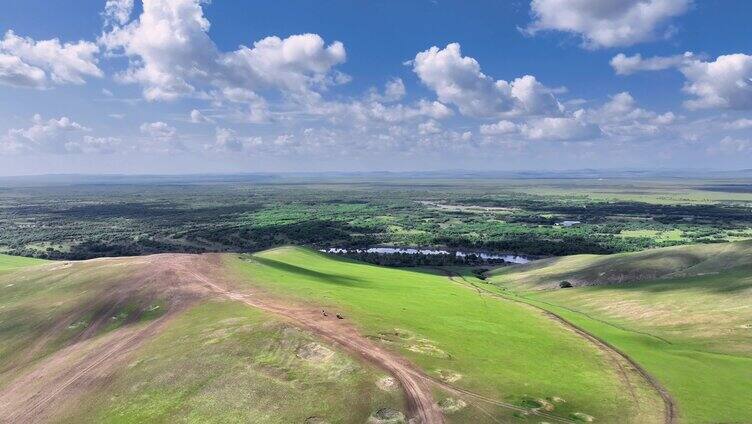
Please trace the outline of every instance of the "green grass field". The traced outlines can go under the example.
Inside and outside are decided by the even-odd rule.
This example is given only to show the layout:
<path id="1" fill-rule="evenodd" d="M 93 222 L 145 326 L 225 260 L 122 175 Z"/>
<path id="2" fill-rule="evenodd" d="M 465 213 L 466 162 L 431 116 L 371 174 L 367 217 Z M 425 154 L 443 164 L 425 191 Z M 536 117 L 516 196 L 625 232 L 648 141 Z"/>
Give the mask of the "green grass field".
<path id="1" fill-rule="evenodd" d="M 675 399 L 681 423 L 744 423 L 752 420 L 752 242 L 676 247 L 609 256 L 583 255 L 542 260 L 522 266 L 504 267 L 489 272 L 486 282 L 473 276 L 471 269 L 453 269 L 463 276 L 451 280 L 436 270 L 386 268 L 335 257 L 304 248 L 285 247 L 252 254 L 225 254 L 221 271 L 242 290 L 320 306 L 332 314 L 340 313 L 366 336 L 400 354 L 432 376 L 481 395 L 530 409 L 547 406 L 555 416 L 577 421 L 649 423 L 662 421 L 663 404 L 655 391 L 634 373 L 621 374 L 613 358 L 534 307 L 546 309 L 604 340 L 630 356 L 663 384 Z M 107 384 L 81 381 L 82 387 L 93 385 L 56 410 L 56 422 L 298 422 L 321 416 L 331 422 L 364 422 L 379 408 L 406 410 L 401 390 L 383 391 L 376 382 L 388 376 L 372 365 L 355 358 L 270 314 L 184 286 L 169 268 L 148 268 L 160 263 L 137 257 L 79 262 L 49 262 L 0 255 L 0 390 L 30 371 L 58 357 L 58 362 L 77 358 L 64 352 L 86 351 L 163 321 L 165 328 L 137 347 L 122 365 L 106 377 Z M 446 413 L 448 423 L 510 422 L 538 423 L 546 419 L 475 401 L 466 408 Z M 441 402 L 449 395 L 436 388 L 434 398 Z M 561 280 L 571 281 L 576 288 L 558 289 Z"/>
<path id="2" fill-rule="evenodd" d="M 630 397 L 612 365 L 607 362 L 596 348 L 535 310 L 515 303 L 490 299 L 440 276 L 425 272 L 391 269 L 333 258 L 310 250 L 297 248 L 280 248 L 252 255 L 227 256 L 229 264 L 250 286 L 259 287 L 276 295 L 321 303 L 331 310 L 340 312 L 359 326 L 365 334 L 378 339 L 388 339 L 391 346 L 432 375 L 458 374 L 462 377 L 453 384 L 505 401 L 527 406 L 531 400 L 560 398 L 566 401 L 556 405 L 555 413 L 563 417 L 575 418 L 577 413 L 589 415 L 601 422 L 659 422 L 661 414 L 660 399 L 644 385 L 636 387 L 636 395 L 644 409 L 640 410 Z M 454 417 L 457 422 L 476 422 L 480 418 L 466 419 Z M 512 417 L 510 412 L 497 416 L 503 421 Z"/>
<path id="3" fill-rule="evenodd" d="M 272 316 L 236 302 L 182 294 L 178 285 L 160 284 L 171 274 L 141 275 L 144 264 L 142 258 L 123 258 L 114 260 L 48 264 L 44 266 L 22 266 L 42 262 L 3 257 L 7 272 L 0 276 L 0 390 L 37 368 L 55 363 L 50 372 L 64 368 L 106 343 L 128 337 L 171 311 L 177 311 L 163 329 L 130 354 L 128 361 L 114 373 L 85 377 L 65 390 L 70 399 L 56 409 L 51 421 L 72 423 L 91 422 L 126 423 L 156 422 L 219 423 L 231 422 L 302 423 L 309 417 L 324 417 L 331 422 L 365 422 L 373 412 L 382 408 L 405 411 L 403 395 L 399 389 L 384 391 L 375 383 L 386 375 L 375 367 L 316 340 L 314 336 Z M 183 310 L 186 301 L 192 306 Z"/>
<path id="4" fill-rule="evenodd" d="M 0 273 L 2 273 L 14 270 L 25 267 L 42 264 L 48 262 L 43 260 L 32 258 L 23 257 L 0 254 Z"/>
<path id="5" fill-rule="evenodd" d="M 228 301 L 209 301 L 194 307 L 182 314 L 159 336 L 140 348 L 125 370 L 117 374 L 104 390 L 89 395 L 80 403 L 87 407 L 70 410 L 62 421 L 70 423 L 91 422 L 124 423 L 165 422 L 204 423 L 251 422 L 278 423 L 305 423 L 308 417 L 324 417 L 329 422 L 364 422 L 373 411 L 386 407 L 404 409 L 400 390 L 388 392 L 379 389 L 375 382 L 384 375 L 340 352 L 324 347 L 309 334 L 240 303 Z M 313 346 L 325 349 L 312 356 L 300 356 Z"/>
<path id="6" fill-rule="evenodd" d="M 715 245 L 694 246 L 660 249 L 636 253 L 605 256 L 585 255 L 541 261 L 524 266 L 502 268 L 491 273 L 490 281 L 507 296 L 520 296 L 527 301 L 556 313 L 586 330 L 604 339 L 632 357 L 660 380 L 677 401 L 681 423 L 752 422 L 752 265 L 752 245 L 748 242 Z M 558 290 L 557 283 L 563 279 L 587 286 Z"/>

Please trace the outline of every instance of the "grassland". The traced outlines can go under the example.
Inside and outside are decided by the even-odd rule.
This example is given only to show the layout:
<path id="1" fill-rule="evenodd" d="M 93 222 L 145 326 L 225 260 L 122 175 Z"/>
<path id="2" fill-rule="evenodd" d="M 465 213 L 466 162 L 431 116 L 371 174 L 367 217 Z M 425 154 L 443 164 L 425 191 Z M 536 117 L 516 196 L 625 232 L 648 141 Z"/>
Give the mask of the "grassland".
<path id="1" fill-rule="evenodd" d="M 320 303 L 331 313 L 340 313 L 353 322 L 367 335 L 398 351 L 433 376 L 452 379 L 457 386 L 497 399 L 528 407 L 541 406 L 541 401 L 555 406 L 553 414 L 570 419 L 591 416 L 602 422 L 660 422 L 662 415 L 660 400 L 641 380 L 631 380 L 635 390 L 631 394 L 615 367 L 598 349 L 537 311 L 516 303 L 488 299 L 474 291 L 450 282 L 446 277 L 430 273 L 386 268 L 334 258 L 307 249 L 280 248 L 251 255 L 227 256 L 228 263 L 249 287 L 263 289 L 276 295 Z M 474 411 L 469 408 L 452 419 L 458 422 L 479 422 L 489 417 L 463 415 Z M 520 414 L 502 410 L 495 413 L 498 420 L 507 421 Z M 537 423 L 534 417 L 517 416 Z"/>
<path id="2" fill-rule="evenodd" d="M 214 297 L 195 283 L 179 276 L 180 269 L 193 260 L 188 256 L 107 259 L 83 262 L 42 262 L 3 257 L 3 263 L 14 268 L 0 275 L 0 399 L 0 421 L 23 422 L 35 421 L 136 423 L 149 422 L 258 422 L 279 423 L 301 422 L 321 416 L 332 422 L 365 422 L 373 412 L 385 408 L 404 411 L 404 400 L 398 386 L 384 391 L 375 383 L 387 376 L 370 364 L 353 357 L 278 318 L 233 301 Z"/>
<path id="3" fill-rule="evenodd" d="M 327 422 L 364 422 L 372 412 L 385 407 L 404 409 L 400 391 L 380 391 L 374 382 L 386 376 L 342 353 L 324 346 L 309 334 L 240 303 L 228 301 L 210 301 L 194 307 L 179 316 L 163 333 L 140 348 L 125 370 L 118 373 L 104 390 L 85 397 L 81 403 L 87 407 L 71 409 L 61 421 L 75 424 L 86 421 L 116 423 L 170 422 L 203 423 L 252 422 L 277 423 L 305 423 L 311 417 L 326 418 Z"/>
<path id="4" fill-rule="evenodd" d="M 6 255 L 0 254 L 0 273 L 12 271 L 21 268 L 45 263 L 46 261 L 38 259 L 32 258 L 23 257 Z"/>
<path id="5" fill-rule="evenodd" d="M 739 242 L 716 245 L 678 247 L 607 256 L 585 255 L 545 260 L 519 267 L 512 267 L 492 272 L 487 286 L 501 294 L 517 298 L 554 312 L 610 343 L 633 358 L 659 379 L 676 400 L 681 423 L 752 422 L 752 266 L 752 242 Z M 576 288 L 558 289 L 558 283 L 564 280 L 572 282 Z"/>

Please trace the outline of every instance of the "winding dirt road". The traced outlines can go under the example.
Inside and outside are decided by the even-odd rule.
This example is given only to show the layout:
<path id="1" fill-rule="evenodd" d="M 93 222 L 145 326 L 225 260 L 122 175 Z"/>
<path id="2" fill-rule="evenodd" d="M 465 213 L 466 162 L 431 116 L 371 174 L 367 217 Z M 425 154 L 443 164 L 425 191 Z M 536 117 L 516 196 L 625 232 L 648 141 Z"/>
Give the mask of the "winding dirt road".
<path id="1" fill-rule="evenodd" d="M 442 412 L 433 398 L 431 381 L 408 362 L 396 354 L 386 350 L 359 334 L 355 328 L 333 316 L 323 317 L 320 308 L 290 305 L 288 302 L 280 303 L 266 296 L 252 295 L 228 288 L 226 279 L 212 271 L 217 267 L 218 257 L 207 256 L 211 258 L 201 266 L 184 270 L 187 276 L 194 279 L 213 292 L 225 297 L 285 318 L 291 321 L 299 327 L 309 331 L 325 340 L 342 347 L 351 354 L 355 354 L 380 367 L 394 376 L 402 386 L 407 400 L 408 414 L 416 423 L 429 424 L 440 424 L 445 422 Z"/>
<path id="2" fill-rule="evenodd" d="M 89 390 L 93 390 L 127 362 L 135 350 L 167 327 L 167 322 L 181 310 L 196 301 L 216 296 L 233 300 L 278 316 L 334 345 L 381 368 L 396 378 L 404 390 L 407 403 L 407 414 L 412 424 L 443 424 L 445 420 L 442 411 L 433 397 L 433 389 L 438 389 L 467 401 L 494 421 L 498 421 L 494 414 L 485 410 L 482 404 L 538 416 L 548 422 L 573 423 L 568 419 L 540 410 L 532 410 L 481 395 L 452 385 L 428 375 L 397 353 L 389 350 L 363 335 L 346 319 L 342 320 L 331 314 L 324 316 L 319 305 L 301 304 L 271 296 L 257 288 L 234 281 L 223 267 L 221 255 L 162 254 L 138 258 L 86 261 L 108 266 L 137 265 L 139 270 L 135 276 L 123 271 L 124 280 L 123 289 L 127 292 L 147 288 L 158 291 L 172 301 L 170 312 L 161 318 L 145 326 L 123 328 L 103 336 L 79 341 L 53 354 L 0 390 L 0 422 L 46 422 L 61 408 L 75 402 Z M 661 387 L 650 375 L 630 359 L 611 346 L 574 326 L 552 313 L 550 317 L 575 330 L 581 335 L 624 357 L 655 388 Z M 676 421 L 671 399 L 666 390 L 659 390 L 667 406 L 666 424 L 672 424 Z M 124 293 L 113 293 L 117 298 L 124 297 Z"/>

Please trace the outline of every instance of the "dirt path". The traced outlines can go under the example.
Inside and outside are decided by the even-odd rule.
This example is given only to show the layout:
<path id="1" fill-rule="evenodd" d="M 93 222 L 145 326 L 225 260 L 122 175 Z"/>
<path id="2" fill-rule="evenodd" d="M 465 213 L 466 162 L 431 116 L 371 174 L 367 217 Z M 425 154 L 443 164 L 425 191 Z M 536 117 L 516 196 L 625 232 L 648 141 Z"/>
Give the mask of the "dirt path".
<path id="1" fill-rule="evenodd" d="M 99 339 L 88 340 L 74 344 L 54 354 L 35 367 L 31 372 L 16 379 L 0 392 L 0 423 L 31 423 L 44 422 L 66 402 L 83 394 L 99 380 L 107 378 L 112 372 L 125 363 L 131 353 L 154 335 L 159 333 L 168 321 L 171 315 L 166 315 L 141 328 L 126 328 L 115 331 Z"/>
<path id="2" fill-rule="evenodd" d="M 338 319 L 333 312 L 324 317 L 317 305 L 298 304 L 270 296 L 260 291 L 250 293 L 238 289 L 222 267 L 220 255 L 161 254 L 144 257 L 109 261 L 98 260 L 108 266 L 120 266 L 131 260 L 141 269 L 135 276 L 126 275 L 125 290 L 144 289 L 157 290 L 174 304 L 166 315 L 146 325 L 128 326 L 101 336 L 78 341 L 36 364 L 27 372 L 11 382 L 0 391 L 0 423 L 31 423 L 47 421 L 88 392 L 106 384 L 112 374 L 123 367 L 136 349 L 165 329 L 170 319 L 186 306 L 202 298 L 221 296 L 282 317 L 328 342 L 340 346 L 351 354 L 359 356 L 392 374 L 401 384 L 407 400 L 407 415 L 414 424 L 441 424 L 445 422 L 444 415 L 432 396 L 435 388 L 467 400 L 494 421 L 499 420 L 480 405 L 490 405 L 526 414 L 536 415 L 548 422 L 572 423 L 571 420 L 553 415 L 541 410 L 532 410 L 465 390 L 428 375 L 398 354 L 382 347 L 376 342 L 364 336 L 346 319 Z M 659 384 L 629 358 L 625 357 L 652 384 Z M 559 317 L 552 315 L 584 336 L 587 334 Z M 624 356 L 605 342 L 599 341 L 604 346 Z M 674 423 L 672 414 L 665 422 Z M 117 297 L 123 293 L 112 293 Z"/>
<path id="3" fill-rule="evenodd" d="M 664 424 L 676 424 L 678 420 L 675 401 L 665 387 L 644 368 L 628 355 L 601 338 L 575 325 L 559 315 L 539 306 L 524 301 L 503 296 L 469 282 L 460 275 L 444 269 L 439 269 L 452 281 L 465 287 L 477 290 L 491 297 L 523 304 L 541 311 L 544 315 L 564 326 L 596 346 L 601 351 L 616 359 L 611 361 L 627 385 L 633 399 L 637 398 L 629 380 L 628 370 L 622 365 L 622 361 L 628 363 L 635 371 L 661 398 L 664 405 Z"/>
<path id="4" fill-rule="evenodd" d="M 253 295 L 232 289 L 232 282 L 227 281 L 225 276 L 217 272 L 220 260 L 218 255 L 203 255 L 210 260 L 201 266 L 185 269 L 186 273 L 209 289 L 220 295 L 286 318 L 301 327 L 328 341 L 343 347 L 344 349 L 373 363 L 392 374 L 402 384 L 408 403 L 408 415 L 412 418 L 411 423 L 436 424 L 445 423 L 443 413 L 433 398 L 432 389 L 439 388 L 446 392 L 466 399 L 476 401 L 472 404 L 494 421 L 499 422 L 496 418 L 478 405 L 479 402 L 514 411 L 527 415 L 536 415 L 549 422 L 570 423 L 574 421 L 539 410 L 533 410 L 495 399 L 460 388 L 428 375 L 396 353 L 386 350 L 363 335 L 345 320 L 340 320 L 331 314 L 327 317 L 323 316 L 320 308 L 308 306 L 296 306 L 287 301 L 275 300 L 258 292 Z"/>
<path id="5" fill-rule="evenodd" d="M 212 291 L 225 297 L 291 320 L 297 325 L 330 342 L 343 347 L 344 349 L 361 357 L 389 372 L 399 381 L 404 390 L 407 400 L 408 414 L 416 423 L 429 424 L 440 424 L 445 422 L 443 414 L 434 400 L 428 379 L 414 369 L 412 365 L 397 355 L 382 348 L 360 334 L 351 326 L 332 316 L 324 317 L 318 309 L 293 306 L 231 290 L 223 284 L 223 279 L 212 273 L 209 266 L 209 274 L 196 270 L 185 270 L 186 274 L 199 282 Z"/>

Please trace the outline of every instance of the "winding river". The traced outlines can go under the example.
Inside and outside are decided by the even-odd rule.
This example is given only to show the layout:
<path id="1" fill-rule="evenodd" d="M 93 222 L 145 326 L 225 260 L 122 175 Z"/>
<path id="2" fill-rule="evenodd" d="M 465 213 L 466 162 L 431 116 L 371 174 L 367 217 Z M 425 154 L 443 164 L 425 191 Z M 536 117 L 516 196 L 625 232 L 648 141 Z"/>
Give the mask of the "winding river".
<path id="1" fill-rule="evenodd" d="M 326 253 L 365 253 L 388 254 L 412 254 L 435 255 L 448 255 L 453 253 L 447 250 L 410 248 L 384 247 L 373 247 L 365 249 L 356 249 L 336 248 L 331 248 L 319 250 Z M 520 264 L 528 263 L 531 259 L 525 256 L 506 254 L 497 254 L 481 252 L 455 251 L 456 256 L 461 257 L 465 257 L 473 254 L 485 260 L 502 260 L 509 263 Z"/>

